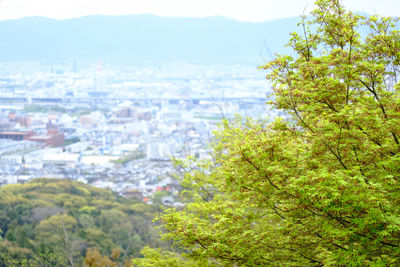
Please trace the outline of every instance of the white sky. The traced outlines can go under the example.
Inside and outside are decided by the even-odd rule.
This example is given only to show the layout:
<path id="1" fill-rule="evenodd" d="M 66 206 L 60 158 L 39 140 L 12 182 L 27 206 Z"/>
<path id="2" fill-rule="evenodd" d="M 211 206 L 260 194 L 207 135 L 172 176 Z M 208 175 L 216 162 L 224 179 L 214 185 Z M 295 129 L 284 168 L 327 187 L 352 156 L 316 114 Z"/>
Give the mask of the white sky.
<path id="1" fill-rule="evenodd" d="M 307 0 L 0 0 L 0 20 L 19 18 L 29 16 L 41 16 L 62 19 L 97 14 L 113 15 L 134 14 L 153 14 L 162 16 L 183 17 L 201 17 L 218 15 L 238 20 L 260 22 L 285 17 L 297 16 L 303 13 L 303 10 L 309 11 L 313 9 L 313 1 Z M 372 14 L 378 14 L 390 16 L 400 16 L 400 0 L 342 0 L 347 9 L 366 12 Z"/>

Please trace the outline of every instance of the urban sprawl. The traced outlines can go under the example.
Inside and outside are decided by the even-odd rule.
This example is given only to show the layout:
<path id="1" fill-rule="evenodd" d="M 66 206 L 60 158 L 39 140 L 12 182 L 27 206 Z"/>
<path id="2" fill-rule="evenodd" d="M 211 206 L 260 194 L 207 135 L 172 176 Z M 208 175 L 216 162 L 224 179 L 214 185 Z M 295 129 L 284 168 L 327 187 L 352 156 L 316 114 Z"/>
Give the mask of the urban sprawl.
<path id="1" fill-rule="evenodd" d="M 180 63 L 151 64 L 140 66 L 113 66 L 99 62 L 84 64 L 75 60 L 64 64 L 56 64 L 33 62 L 10 62 L 0 64 L 0 184 L 23 183 L 35 178 L 66 178 L 83 182 L 102 188 L 108 188 L 127 197 L 134 197 L 146 202 L 150 202 L 155 193 L 162 192 L 163 200 L 166 204 L 179 205 L 174 198 L 176 182 L 173 177 L 176 170 L 171 158 L 185 158 L 189 156 L 201 159 L 210 157 L 209 143 L 222 118 L 230 119 L 238 115 L 262 119 L 279 115 L 270 111 L 265 103 L 269 92 L 264 73 L 253 66 L 223 66 Z"/>

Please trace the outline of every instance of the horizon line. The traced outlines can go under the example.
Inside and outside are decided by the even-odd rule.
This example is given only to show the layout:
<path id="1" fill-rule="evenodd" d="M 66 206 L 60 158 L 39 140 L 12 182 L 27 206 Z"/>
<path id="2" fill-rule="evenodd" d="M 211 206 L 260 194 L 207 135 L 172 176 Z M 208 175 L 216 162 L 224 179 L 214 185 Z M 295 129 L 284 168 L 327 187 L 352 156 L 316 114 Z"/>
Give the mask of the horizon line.
<path id="1" fill-rule="evenodd" d="M 172 19 L 204 19 L 219 18 L 238 22 L 245 23 L 251 23 L 255 24 L 264 23 L 281 20 L 288 19 L 300 18 L 302 16 L 291 16 L 260 21 L 242 20 L 225 16 L 220 15 L 200 16 L 169 16 L 159 15 L 148 13 L 138 13 L 136 14 L 121 14 L 117 15 L 111 14 L 91 14 L 80 16 L 64 18 L 58 18 L 38 15 L 18 17 L 19 18 L 11 18 L 1 19 L 0 17 L 0 22 L 13 21 L 34 18 L 41 18 L 58 21 L 65 21 L 84 18 L 93 17 L 120 17 L 141 16 L 149 16 L 161 18 Z"/>

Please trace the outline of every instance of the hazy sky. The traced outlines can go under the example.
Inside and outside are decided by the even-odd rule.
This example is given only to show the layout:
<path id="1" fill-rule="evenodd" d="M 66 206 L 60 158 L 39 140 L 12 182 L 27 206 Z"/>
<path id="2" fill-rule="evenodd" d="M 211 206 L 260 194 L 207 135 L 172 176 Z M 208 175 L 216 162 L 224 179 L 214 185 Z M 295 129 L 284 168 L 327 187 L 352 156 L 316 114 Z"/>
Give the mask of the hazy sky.
<path id="1" fill-rule="evenodd" d="M 265 21 L 285 17 L 297 16 L 303 13 L 303 10 L 309 11 L 313 9 L 312 3 L 315 1 L 305 0 L 0 0 L 0 20 L 18 18 L 28 16 L 42 16 L 63 19 L 88 15 L 97 14 L 117 15 L 126 14 L 142 14 L 144 13 L 164 16 L 185 17 L 201 17 L 218 15 L 244 21 Z M 355 11 L 362 11 L 373 14 L 378 14 L 396 16 L 400 16 L 400 0 L 344 0 L 343 2 L 348 9 Z"/>

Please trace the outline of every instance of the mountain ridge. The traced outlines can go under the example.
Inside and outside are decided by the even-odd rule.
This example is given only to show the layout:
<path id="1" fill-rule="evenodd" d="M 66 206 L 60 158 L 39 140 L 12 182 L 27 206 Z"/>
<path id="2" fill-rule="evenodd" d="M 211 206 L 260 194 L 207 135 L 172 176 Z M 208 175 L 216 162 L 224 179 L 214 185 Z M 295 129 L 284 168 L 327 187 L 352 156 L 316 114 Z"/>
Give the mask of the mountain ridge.
<path id="1" fill-rule="evenodd" d="M 154 15 L 144 14 L 117 16 L 94 15 L 63 20 L 41 17 L 29 17 L 13 20 L 0 21 L 0 35 L 4 37 L 0 39 L 0 60 L 4 61 L 21 60 L 32 60 L 57 61 L 70 59 L 91 60 L 100 60 L 114 62 L 134 62 L 179 60 L 208 63 L 223 62 L 227 63 L 244 62 L 255 64 L 263 63 L 260 54 L 262 50 L 281 53 L 284 44 L 283 40 L 287 40 L 288 34 L 295 29 L 299 18 L 288 18 L 259 23 L 238 21 L 231 19 L 217 16 L 202 18 L 185 18 L 161 17 Z"/>

